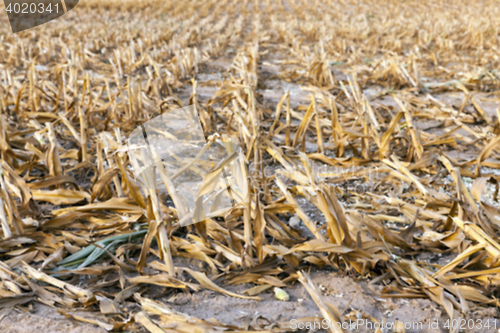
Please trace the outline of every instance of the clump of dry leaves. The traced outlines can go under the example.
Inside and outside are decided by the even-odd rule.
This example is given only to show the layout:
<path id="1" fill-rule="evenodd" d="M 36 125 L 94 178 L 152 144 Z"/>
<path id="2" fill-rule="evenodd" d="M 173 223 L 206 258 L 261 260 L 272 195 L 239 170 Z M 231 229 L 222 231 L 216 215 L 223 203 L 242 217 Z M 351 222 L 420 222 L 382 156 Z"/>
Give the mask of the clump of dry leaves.
<path id="1" fill-rule="evenodd" d="M 325 301 L 303 269 L 330 267 L 385 285 L 383 297 L 430 298 L 455 319 L 474 305 L 499 307 L 497 288 L 500 282 L 500 217 L 497 202 L 500 163 L 499 89 L 500 8 L 494 0 L 473 4 L 463 1 L 329 1 L 283 0 L 278 1 L 192 0 L 184 1 L 87 1 L 58 21 L 13 36 L 2 13 L 0 56 L 0 220 L 1 224 L 0 307 L 14 307 L 34 300 L 56 307 L 70 318 L 96 324 L 108 330 L 199 331 L 258 329 L 198 319 L 176 311 L 155 299 L 149 287 L 158 286 L 166 293 L 207 289 L 234 297 L 259 300 L 259 294 L 300 281 L 317 304 L 322 316 L 334 322 L 343 321 L 335 306 Z M 176 208 L 165 193 L 144 190 L 135 182 L 124 146 L 127 136 L 141 123 L 185 105 L 195 105 L 206 134 L 220 133 L 239 137 L 252 180 L 248 199 L 223 215 L 186 227 L 179 226 Z M 224 284 L 251 283 L 255 286 L 242 295 L 220 287 Z M 176 263 L 177 258 L 193 258 L 205 264 L 197 271 Z M 101 313 L 100 319 L 87 319 L 71 313 L 81 308 Z M 419 255 L 428 253 L 450 258 L 446 261 L 419 260 Z M 122 306 L 127 299 L 139 305 L 132 309 Z M 321 213 L 313 217 L 307 212 L 313 208 Z M 308 206 L 298 204 L 303 197 Z"/>

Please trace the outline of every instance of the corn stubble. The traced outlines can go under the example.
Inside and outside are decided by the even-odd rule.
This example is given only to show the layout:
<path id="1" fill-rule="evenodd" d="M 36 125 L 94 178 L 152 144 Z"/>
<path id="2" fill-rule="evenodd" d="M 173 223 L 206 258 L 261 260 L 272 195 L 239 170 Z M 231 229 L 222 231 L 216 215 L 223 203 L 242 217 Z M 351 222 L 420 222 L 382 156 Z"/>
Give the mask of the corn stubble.
<path id="1" fill-rule="evenodd" d="M 322 316 L 336 323 L 347 319 L 322 294 L 304 271 L 328 266 L 385 285 L 382 297 L 429 298 L 441 306 L 452 319 L 474 307 L 500 306 L 494 291 L 500 284 L 500 222 L 498 206 L 485 199 L 486 188 L 494 186 L 493 201 L 498 193 L 500 140 L 499 110 L 485 110 L 478 96 L 490 92 L 490 99 L 497 102 L 500 79 L 498 54 L 500 13 L 494 0 L 472 6 L 464 1 L 328 1 L 189 1 L 87 1 L 59 21 L 15 35 L 2 31 L 0 50 L 0 220 L 1 224 L 0 307 L 20 306 L 34 300 L 57 308 L 69 318 L 95 324 L 107 330 L 147 330 L 151 332 L 199 332 L 264 330 L 255 323 L 242 326 L 195 318 L 154 300 L 153 285 L 167 294 L 205 289 L 231 296 L 259 301 L 259 294 L 301 282 L 319 308 Z M 180 227 L 177 208 L 163 194 L 135 183 L 124 145 L 130 132 L 152 117 L 184 106 L 182 102 L 196 106 L 205 132 L 238 136 L 248 164 L 258 165 L 258 186 L 251 186 L 249 198 L 219 218 L 209 218 L 188 228 Z M 209 99 L 198 97 L 201 82 L 191 79 L 219 58 L 230 63 Z M 262 88 L 273 89 L 270 80 L 301 85 L 310 97 L 297 104 L 294 90 L 286 91 L 274 102 L 262 98 Z M 176 258 L 189 258 L 203 262 L 205 268 L 198 271 L 176 265 Z M 325 220 L 310 217 L 296 200 L 301 197 L 318 209 Z M 416 258 L 423 253 L 451 255 L 449 263 L 434 263 Z M 220 284 L 254 284 L 244 295 L 228 291 Z M 101 314 L 97 320 L 71 314 L 71 310 L 83 308 Z M 295 213 L 306 227 L 301 232 L 286 223 Z M 271 74 L 263 70 L 262 65 L 273 61 L 279 69 Z M 286 323 L 277 323 L 267 330 L 290 331 Z M 440 97 L 448 93 L 462 98 L 458 104 Z M 262 172 L 270 162 L 277 172 L 271 176 Z M 126 300 L 141 305 L 139 310 L 123 306 Z M 90 283 L 79 284 L 78 276 L 91 276 Z M 346 185 L 365 184 L 363 192 Z M 432 120 L 435 128 L 421 129 Z M 372 86 L 378 89 L 376 94 L 367 93 Z"/>

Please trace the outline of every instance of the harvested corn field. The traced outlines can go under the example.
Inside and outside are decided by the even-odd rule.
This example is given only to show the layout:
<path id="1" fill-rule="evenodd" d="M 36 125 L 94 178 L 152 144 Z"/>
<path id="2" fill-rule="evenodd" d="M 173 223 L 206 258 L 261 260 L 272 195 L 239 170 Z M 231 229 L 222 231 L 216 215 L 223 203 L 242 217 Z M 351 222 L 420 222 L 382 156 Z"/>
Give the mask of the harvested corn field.
<path id="1" fill-rule="evenodd" d="M 56 21 L 16 34 L 11 33 L 4 8 L 0 14 L 0 169 L 0 331 L 5 332 L 207 332 L 224 331 L 309 332 L 497 332 L 500 328 L 500 206 L 498 196 L 500 177 L 500 7 L 496 1 L 365 0 L 311 1 L 302 0 L 106 1 L 86 0 Z M 206 138 L 238 141 L 241 160 L 238 170 L 246 176 L 248 194 L 228 209 L 184 226 L 176 188 L 165 173 L 151 186 L 136 178 L 126 141 L 134 130 L 187 106 L 194 107 Z M 183 173 L 200 173 L 196 159 L 176 159 Z M 225 159 L 215 170 L 225 170 Z"/>

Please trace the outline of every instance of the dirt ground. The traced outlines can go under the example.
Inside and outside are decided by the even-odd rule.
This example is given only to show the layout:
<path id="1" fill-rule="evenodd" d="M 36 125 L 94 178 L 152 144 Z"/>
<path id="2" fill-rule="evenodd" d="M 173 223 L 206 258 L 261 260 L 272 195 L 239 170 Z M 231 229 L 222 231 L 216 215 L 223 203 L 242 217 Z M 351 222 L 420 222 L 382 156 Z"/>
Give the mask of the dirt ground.
<path id="1" fill-rule="evenodd" d="M 322 292 L 325 299 L 335 304 L 345 317 L 346 322 L 352 321 L 351 332 L 374 332 L 371 326 L 366 326 L 365 322 L 354 325 L 358 320 L 369 320 L 371 316 L 380 322 L 390 323 L 402 322 L 408 325 L 407 333 L 424 333 L 447 332 L 444 326 L 448 318 L 445 312 L 429 299 L 387 298 L 380 296 L 381 286 L 370 284 L 369 280 L 357 281 L 351 277 L 327 270 L 325 271 L 311 272 L 311 276 Z M 318 309 L 304 288 L 299 283 L 286 288 L 291 300 L 285 302 L 277 300 L 271 291 L 261 294 L 263 301 L 242 300 L 210 291 L 178 293 L 175 297 L 165 297 L 157 299 L 176 310 L 201 319 L 215 319 L 222 323 L 243 326 L 256 322 L 263 330 L 279 326 L 288 327 L 292 330 L 307 332 L 307 328 L 300 331 L 298 319 L 302 319 L 303 327 L 311 326 L 315 332 L 328 332 L 315 325 L 320 325 Z M 54 309 L 38 303 L 34 303 L 28 307 L 19 307 L 2 311 L 0 315 L 0 331 L 12 333 L 54 333 L 58 332 L 85 333 L 103 333 L 107 331 L 95 325 L 69 320 Z M 474 307 L 464 319 L 474 320 L 476 327 L 479 321 L 489 322 L 490 328 L 472 329 L 464 330 L 473 333 L 496 333 L 500 327 L 500 314 L 499 309 Z M 241 292 L 252 286 L 243 284 L 236 287 L 227 287 L 230 291 Z M 88 318 L 94 317 L 78 310 L 75 314 Z M 436 320 L 439 324 L 439 329 L 429 326 Z M 322 323 L 322 328 L 326 328 L 328 324 Z M 389 323 L 384 327 L 391 327 Z"/>

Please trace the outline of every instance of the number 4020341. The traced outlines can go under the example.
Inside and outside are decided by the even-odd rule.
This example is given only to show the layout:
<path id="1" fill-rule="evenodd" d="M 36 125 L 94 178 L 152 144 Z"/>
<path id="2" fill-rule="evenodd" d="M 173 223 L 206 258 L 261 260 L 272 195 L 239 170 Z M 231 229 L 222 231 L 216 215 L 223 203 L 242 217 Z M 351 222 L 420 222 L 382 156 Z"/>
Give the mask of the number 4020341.
<path id="1" fill-rule="evenodd" d="M 454 319 L 452 320 L 448 319 L 444 324 L 444 328 L 450 328 L 462 330 L 467 329 L 491 329 L 489 328 L 496 329 L 497 327 L 497 320 L 493 320 L 487 319 L 486 320 L 480 319 L 475 320 L 473 319 L 465 320 L 467 319 Z"/>
<path id="2" fill-rule="evenodd" d="M 52 8 L 52 4 L 45 5 L 44 3 L 13 3 L 15 4 L 10 3 L 5 10 L 9 13 L 22 14 L 34 14 L 38 13 L 40 14 L 47 13 L 51 13 L 53 12 L 58 13 L 59 11 L 59 5 L 58 3 L 54 5 L 54 8 Z"/>

